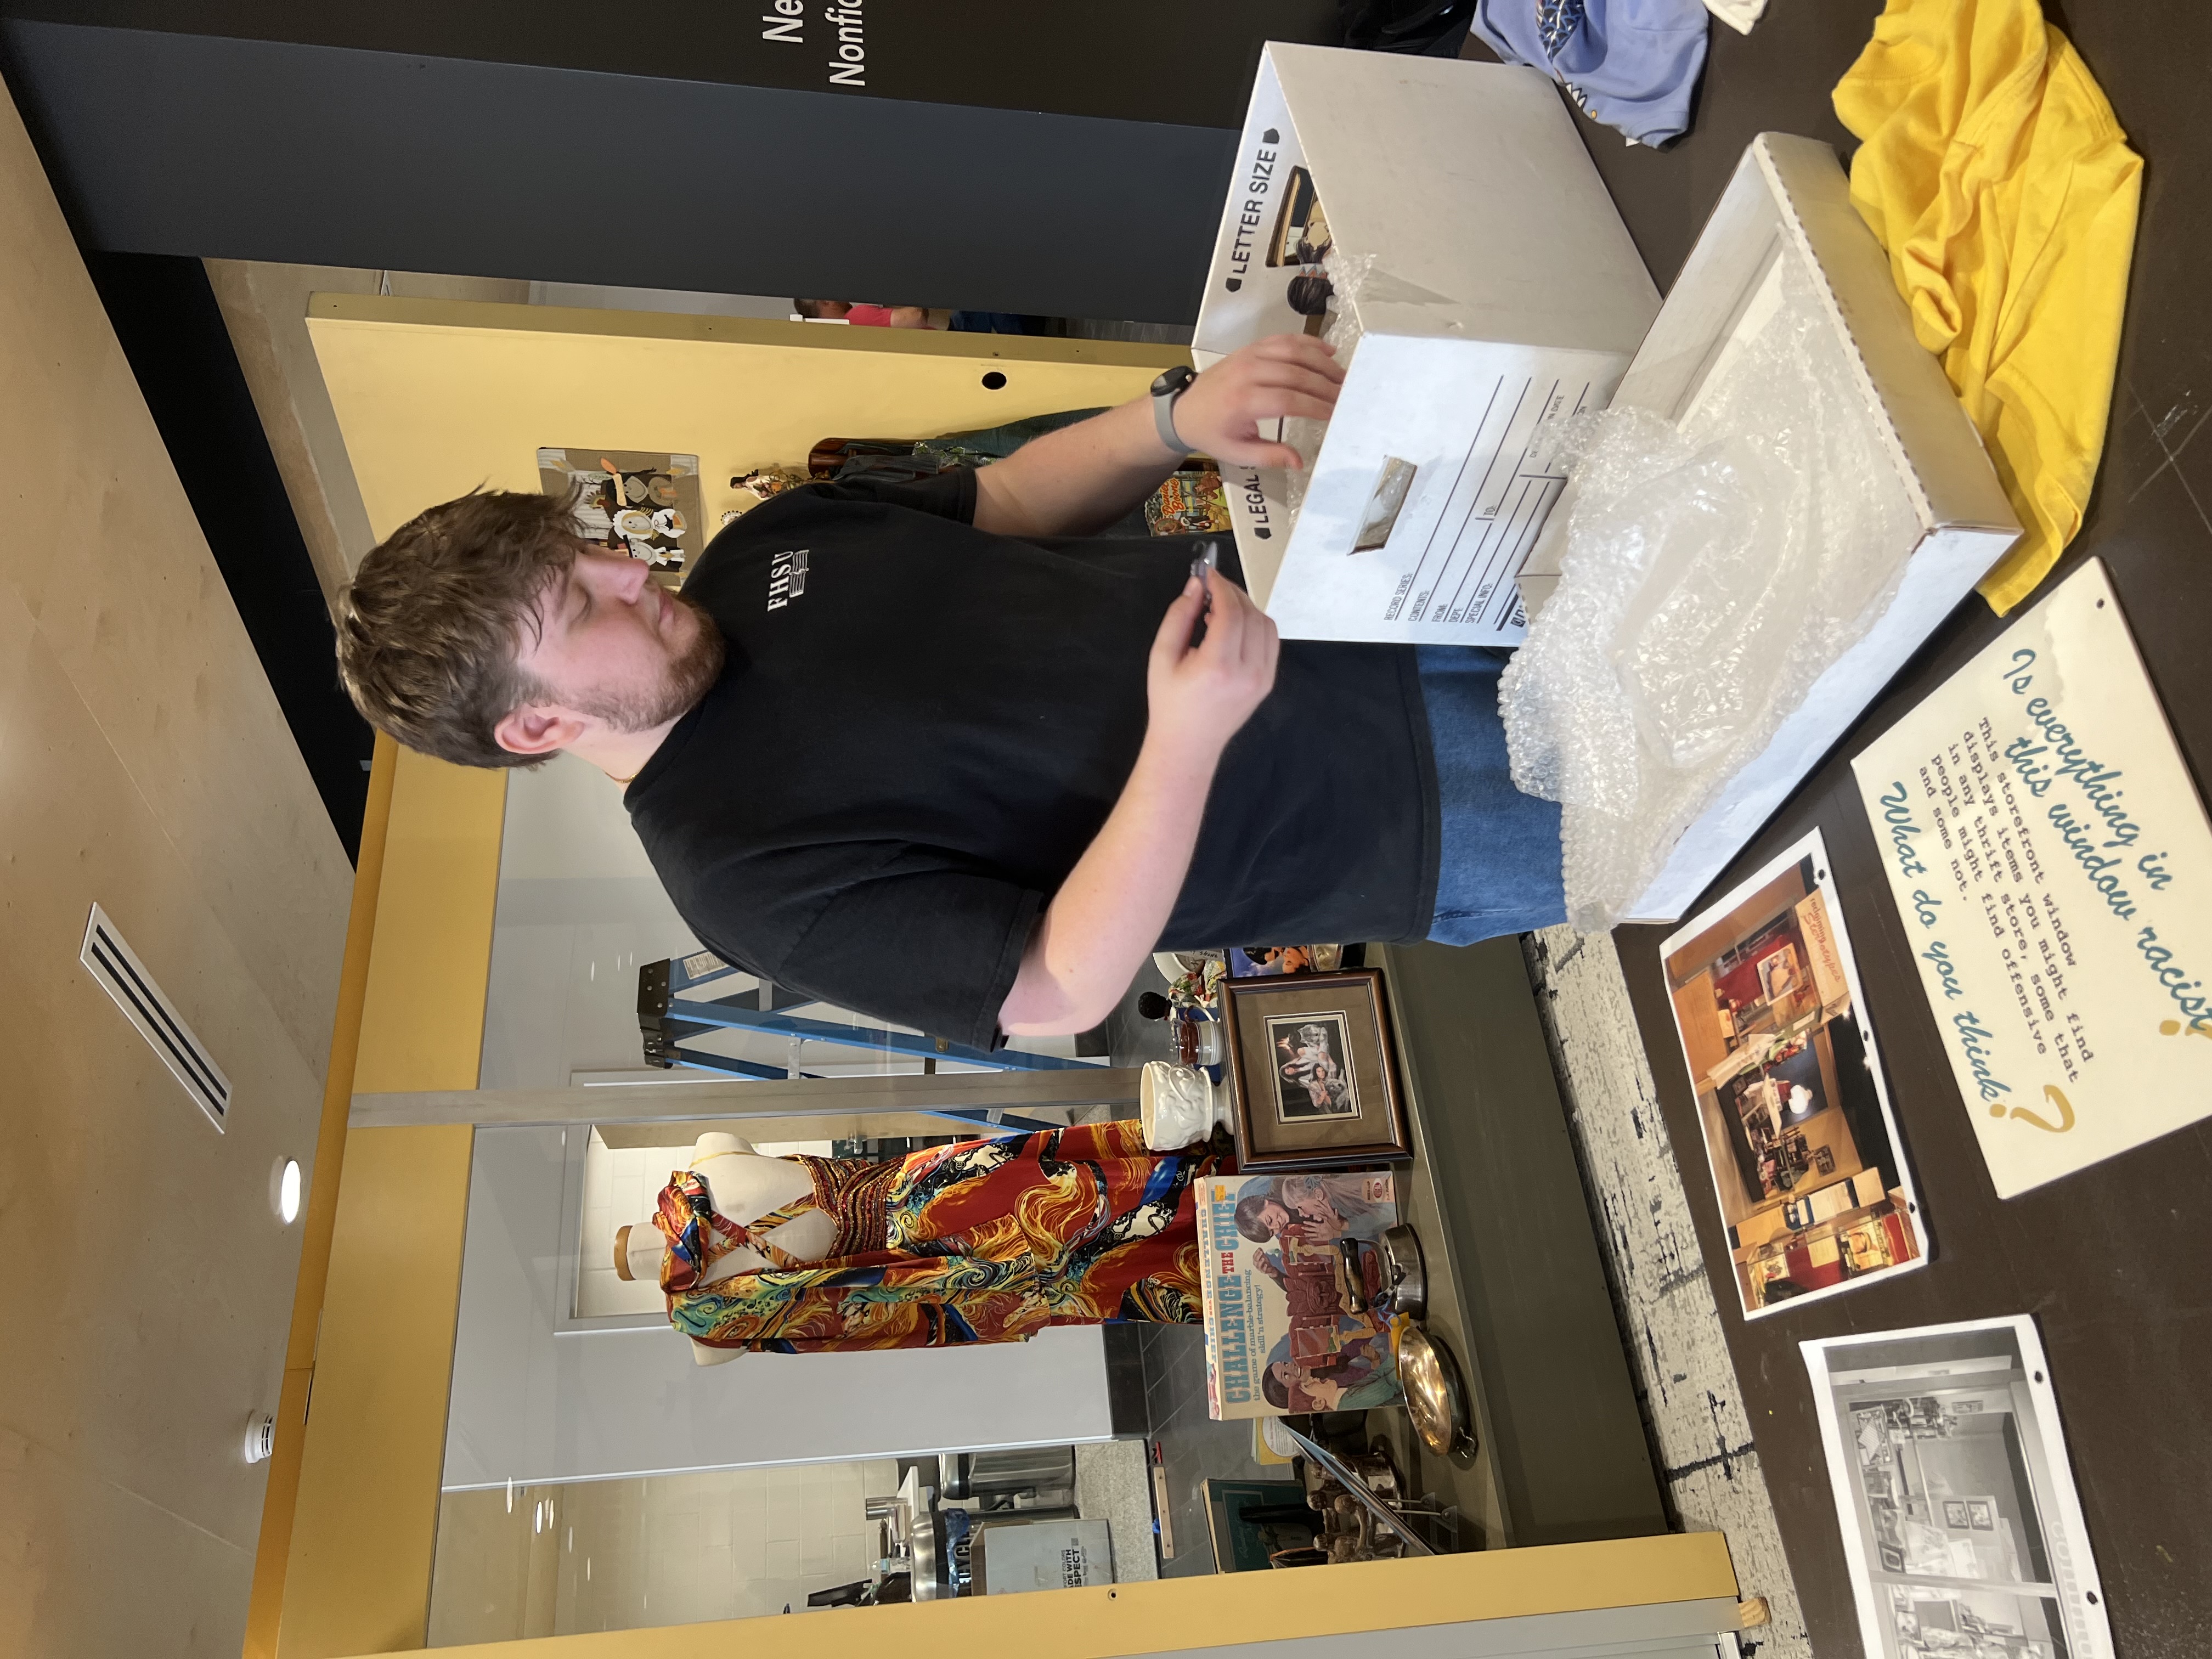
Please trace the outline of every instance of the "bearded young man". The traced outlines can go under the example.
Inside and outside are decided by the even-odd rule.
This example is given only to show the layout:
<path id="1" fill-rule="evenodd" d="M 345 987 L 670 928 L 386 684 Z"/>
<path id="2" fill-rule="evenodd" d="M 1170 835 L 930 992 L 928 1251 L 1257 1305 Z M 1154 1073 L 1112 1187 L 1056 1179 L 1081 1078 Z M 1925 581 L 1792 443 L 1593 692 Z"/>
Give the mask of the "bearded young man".
<path id="1" fill-rule="evenodd" d="M 1145 398 L 1035 441 L 1004 461 L 907 485 L 812 485 L 773 498 L 715 537 L 677 596 L 653 585 L 642 562 L 581 546 L 562 503 L 541 496 L 483 492 L 428 509 L 369 554 L 339 605 L 341 677 L 366 719 L 404 744 L 463 765 L 529 765 L 565 750 L 608 774 L 678 910 L 707 947 L 735 965 L 806 995 L 980 1048 L 1017 1036 L 1084 1031 L 1105 1018 L 1153 949 L 1424 938 L 1459 944 L 1563 920 L 1557 808 L 1512 789 L 1494 695 L 1500 655 L 1473 649 L 1289 641 L 1226 574 L 1190 574 L 1197 538 L 1085 538 L 1130 511 L 1194 450 L 1241 465 L 1297 465 L 1296 453 L 1259 435 L 1263 420 L 1328 416 L 1343 374 L 1319 341 L 1281 335 L 1244 349 L 1198 377 L 1173 370 Z"/>

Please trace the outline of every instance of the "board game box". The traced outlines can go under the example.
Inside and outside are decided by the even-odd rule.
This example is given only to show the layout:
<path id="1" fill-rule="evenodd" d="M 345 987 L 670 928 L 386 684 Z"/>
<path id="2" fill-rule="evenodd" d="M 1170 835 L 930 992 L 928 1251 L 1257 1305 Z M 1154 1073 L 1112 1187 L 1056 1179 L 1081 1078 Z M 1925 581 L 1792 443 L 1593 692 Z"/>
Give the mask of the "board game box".
<path id="1" fill-rule="evenodd" d="M 1199 1218 L 1203 1267 L 1205 1345 L 1210 1415 L 1218 1419 L 1373 1408 L 1402 1403 L 1389 1334 L 1389 1286 L 1379 1243 L 1398 1218 L 1392 1176 L 1317 1171 L 1291 1175 L 1214 1176 L 1201 1183 Z"/>

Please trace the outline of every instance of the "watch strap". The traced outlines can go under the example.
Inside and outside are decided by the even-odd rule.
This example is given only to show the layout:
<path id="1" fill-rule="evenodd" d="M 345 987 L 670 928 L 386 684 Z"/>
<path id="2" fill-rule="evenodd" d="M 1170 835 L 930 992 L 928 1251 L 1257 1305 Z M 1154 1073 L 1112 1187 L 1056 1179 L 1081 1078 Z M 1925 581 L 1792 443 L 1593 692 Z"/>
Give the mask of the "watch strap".
<path id="1" fill-rule="evenodd" d="M 1188 455 L 1192 452 L 1189 445 L 1181 438 L 1175 427 L 1173 415 L 1175 404 L 1197 377 L 1193 371 L 1185 368 L 1163 374 L 1155 381 L 1152 393 L 1152 404 L 1157 433 L 1164 446 L 1180 455 Z"/>

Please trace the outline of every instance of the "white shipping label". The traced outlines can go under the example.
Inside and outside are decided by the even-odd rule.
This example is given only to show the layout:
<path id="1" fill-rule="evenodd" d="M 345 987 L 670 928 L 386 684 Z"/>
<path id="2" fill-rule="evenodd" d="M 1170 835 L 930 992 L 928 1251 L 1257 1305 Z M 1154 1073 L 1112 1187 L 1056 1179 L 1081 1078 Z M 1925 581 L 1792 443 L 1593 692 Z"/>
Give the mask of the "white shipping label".
<path id="1" fill-rule="evenodd" d="M 1245 472 L 1227 479 L 1240 546 L 1254 588 L 1286 637 L 1512 646 L 1523 637 L 1527 618 L 1515 581 L 1566 481 L 1557 451 L 1565 421 L 1607 403 L 1626 363 L 1618 354 L 1556 350 L 1478 342 L 1370 334 L 1361 339 L 1308 487 L 1283 546 L 1287 514 L 1280 475 Z M 1261 577 L 1255 562 L 1277 565 Z"/>

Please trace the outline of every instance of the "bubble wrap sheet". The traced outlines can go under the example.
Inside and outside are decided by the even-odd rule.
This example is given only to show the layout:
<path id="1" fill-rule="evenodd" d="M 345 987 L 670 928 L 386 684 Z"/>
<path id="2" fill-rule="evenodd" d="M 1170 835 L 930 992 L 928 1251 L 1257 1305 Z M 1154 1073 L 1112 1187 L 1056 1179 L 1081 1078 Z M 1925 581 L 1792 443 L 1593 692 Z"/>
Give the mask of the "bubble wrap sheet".
<path id="1" fill-rule="evenodd" d="M 1581 417 L 1565 437 L 1574 495 L 1559 582 L 1501 681 L 1500 703 L 1516 787 L 1561 804 L 1565 891 L 1571 924 L 1587 933 L 1613 927 L 1657 875 L 1680 838 L 1741 769 L 1756 760 L 1816 681 L 1881 613 L 1895 593 L 1921 528 L 1892 461 L 1873 430 L 1843 342 L 1797 252 L 1784 249 L 1776 310 L 1713 374 L 1680 426 L 1626 406 Z"/>

